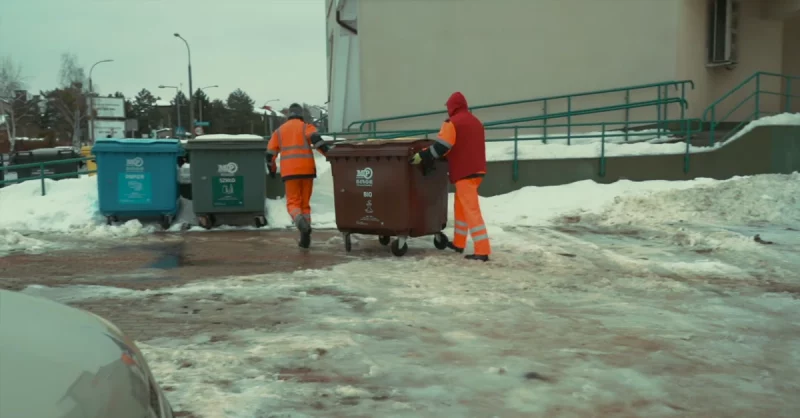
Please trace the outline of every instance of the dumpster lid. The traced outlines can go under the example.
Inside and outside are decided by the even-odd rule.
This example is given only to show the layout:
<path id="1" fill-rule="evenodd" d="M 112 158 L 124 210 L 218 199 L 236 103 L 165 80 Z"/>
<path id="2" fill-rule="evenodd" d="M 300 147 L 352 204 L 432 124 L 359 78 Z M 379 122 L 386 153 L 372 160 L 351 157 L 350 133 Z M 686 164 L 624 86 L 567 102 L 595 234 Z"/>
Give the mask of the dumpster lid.
<path id="1" fill-rule="evenodd" d="M 198 136 L 188 141 L 188 143 L 197 142 L 207 142 L 230 141 L 257 142 L 263 142 L 267 140 L 264 137 L 256 135 L 244 134 L 212 134 L 208 135 L 204 135 Z"/>
<path id="2" fill-rule="evenodd" d="M 343 157 L 408 157 L 428 146 L 432 145 L 434 141 L 429 139 L 415 138 L 397 139 L 355 140 L 336 142 L 334 147 L 326 153 L 327 159 Z"/>
<path id="3" fill-rule="evenodd" d="M 133 153 L 182 153 L 179 140 L 175 139 L 128 139 L 104 138 L 97 140 L 91 150 L 92 153 L 102 152 Z"/>

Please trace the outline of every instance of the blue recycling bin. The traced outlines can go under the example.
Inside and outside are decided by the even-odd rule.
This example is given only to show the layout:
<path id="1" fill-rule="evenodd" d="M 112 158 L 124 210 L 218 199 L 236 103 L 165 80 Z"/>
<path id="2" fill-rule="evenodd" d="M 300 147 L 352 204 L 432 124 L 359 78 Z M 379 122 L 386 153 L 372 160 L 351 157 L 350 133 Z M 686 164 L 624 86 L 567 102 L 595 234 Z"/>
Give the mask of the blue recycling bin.
<path id="1" fill-rule="evenodd" d="M 116 139 L 106 138 L 97 140 L 92 149 L 97 165 L 97 180 L 99 209 L 110 225 L 123 219 L 138 219 L 142 220 L 157 219 L 164 229 L 168 229 L 174 220 L 179 208 L 179 195 L 177 158 L 185 154 L 179 140 L 165 139 Z"/>

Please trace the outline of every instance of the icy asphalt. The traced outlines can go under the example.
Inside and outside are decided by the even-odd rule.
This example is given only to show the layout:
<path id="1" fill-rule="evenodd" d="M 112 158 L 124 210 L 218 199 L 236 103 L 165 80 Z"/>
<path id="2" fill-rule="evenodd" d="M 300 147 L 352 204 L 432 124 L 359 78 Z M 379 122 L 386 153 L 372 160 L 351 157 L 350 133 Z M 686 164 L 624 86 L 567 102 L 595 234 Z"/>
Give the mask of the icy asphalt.
<path id="1" fill-rule="evenodd" d="M 508 228 L 495 234 L 495 253 L 491 263 L 469 263 L 454 253 L 435 251 L 427 238 L 413 241 L 407 258 L 392 258 L 369 236 L 356 243 L 349 261 L 329 268 L 205 280 L 178 287 L 144 291 L 95 287 L 30 287 L 24 291 L 86 307 L 106 303 L 148 315 L 154 327 L 174 321 L 209 325 L 189 337 L 156 337 L 138 342 L 176 410 L 198 417 L 521 417 L 646 416 L 650 417 L 797 416 L 800 388 L 800 302 L 800 233 L 792 227 L 750 223 L 740 226 L 677 222 L 638 226 L 608 223 L 611 218 L 566 216 L 549 227 Z M 314 252 L 342 252 L 340 237 L 315 243 Z"/>

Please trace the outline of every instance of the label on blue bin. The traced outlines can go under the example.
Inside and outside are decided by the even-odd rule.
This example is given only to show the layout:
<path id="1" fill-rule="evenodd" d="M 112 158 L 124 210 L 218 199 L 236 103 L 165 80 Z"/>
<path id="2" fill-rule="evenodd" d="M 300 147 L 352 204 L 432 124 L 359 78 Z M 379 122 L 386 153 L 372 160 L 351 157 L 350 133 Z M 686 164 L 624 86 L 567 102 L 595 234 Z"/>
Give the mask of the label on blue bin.
<path id="1" fill-rule="evenodd" d="M 118 190 L 118 201 L 122 204 L 152 204 L 152 182 L 150 173 L 119 173 Z"/>
<path id="2" fill-rule="evenodd" d="M 244 206 L 244 176 L 216 176 L 212 178 L 212 203 L 214 207 L 240 207 Z"/>

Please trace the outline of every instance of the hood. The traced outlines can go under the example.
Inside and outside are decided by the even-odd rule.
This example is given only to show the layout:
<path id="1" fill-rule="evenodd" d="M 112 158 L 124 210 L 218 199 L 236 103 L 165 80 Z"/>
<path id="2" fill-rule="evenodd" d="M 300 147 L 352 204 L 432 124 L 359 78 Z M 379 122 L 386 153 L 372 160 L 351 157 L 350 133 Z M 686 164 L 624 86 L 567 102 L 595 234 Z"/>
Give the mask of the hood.
<path id="1" fill-rule="evenodd" d="M 0 363 L 0 417 L 28 416 L 40 418 L 99 417 L 111 399 L 117 399 L 120 409 L 115 417 L 141 417 L 149 402 L 149 369 L 137 349 L 124 358 L 125 337 L 111 324 L 97 316 L 53 301 L 16 292 L 0 290 L 0 335 L 0 359 L 15 359 Z M 136 365 L 124 362 L 129 358 L 133 359 Z"/>
<path id="2" fill-rule="evenodd" d="M 455 92 L 449 98 L 446 103 L 448 113 L 451 117 L 460 111 L 468 109 L 468 105 L 465 97 L 461 92 Z"/>

